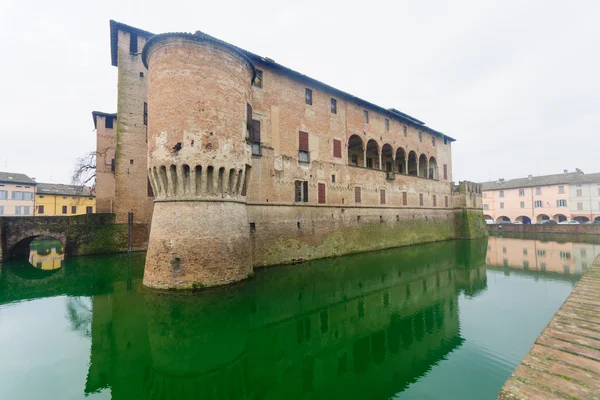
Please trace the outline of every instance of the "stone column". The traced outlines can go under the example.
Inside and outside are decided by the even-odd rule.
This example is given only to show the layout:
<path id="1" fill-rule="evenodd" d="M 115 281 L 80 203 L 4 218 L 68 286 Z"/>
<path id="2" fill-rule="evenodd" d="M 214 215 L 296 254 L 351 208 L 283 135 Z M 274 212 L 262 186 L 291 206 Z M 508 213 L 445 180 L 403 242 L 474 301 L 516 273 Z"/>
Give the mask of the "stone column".
<path id="1" fill-rule="evenodd" d="M 379 159 L 379 169 L 382 170 L 383 170 L 382 159 L 382 157 L 381 150 L 378 155 Z"/>

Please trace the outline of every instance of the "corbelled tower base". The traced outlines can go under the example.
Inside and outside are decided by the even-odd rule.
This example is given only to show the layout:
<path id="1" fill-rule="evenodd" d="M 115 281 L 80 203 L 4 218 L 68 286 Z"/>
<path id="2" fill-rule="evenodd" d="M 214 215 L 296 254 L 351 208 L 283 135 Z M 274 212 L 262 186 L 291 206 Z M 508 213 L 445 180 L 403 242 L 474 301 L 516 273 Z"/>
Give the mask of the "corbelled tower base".
<path id="1" fill-rule="evenodd" d="M 164 289 L 190 289 L 227 284 L 247 278 L 252 272 L 249 230 L 245 198 L 251 161 L 251 149 L 246 140 L 251 122 L 251 85 L 256 73 L 251 62 L 237 50 L 214 39 L 200 35 L 175 33 L 158 35 L 151 38 L 144 47 L 143 58 L 149 72 L 148 106 L 148 154 L 149 178 L 156 197 L 145 268 L 144 284 L 150 287 Z"/>

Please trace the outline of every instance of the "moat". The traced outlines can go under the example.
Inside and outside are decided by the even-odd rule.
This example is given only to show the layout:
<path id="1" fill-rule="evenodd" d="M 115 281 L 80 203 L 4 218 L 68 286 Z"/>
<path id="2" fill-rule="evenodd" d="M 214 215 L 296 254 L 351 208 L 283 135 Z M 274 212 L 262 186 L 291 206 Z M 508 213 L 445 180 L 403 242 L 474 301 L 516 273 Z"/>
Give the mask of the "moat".
<path id="1" fill-rule="evenodd" d="M 3 265 L 0 274 L 0 399 L 280 399 L 284 398 L 349 399 L 493 399 L 600 250 L 599 244 L 576 243 L 491 237 L 475 241 L 450 241 L 257 270 L 253 279 L 231 286 L 186 293 L 155 292 L 142 288 L 145 254 L 64 258 L 60 241 L 33 242 L 28 260 Z"/>

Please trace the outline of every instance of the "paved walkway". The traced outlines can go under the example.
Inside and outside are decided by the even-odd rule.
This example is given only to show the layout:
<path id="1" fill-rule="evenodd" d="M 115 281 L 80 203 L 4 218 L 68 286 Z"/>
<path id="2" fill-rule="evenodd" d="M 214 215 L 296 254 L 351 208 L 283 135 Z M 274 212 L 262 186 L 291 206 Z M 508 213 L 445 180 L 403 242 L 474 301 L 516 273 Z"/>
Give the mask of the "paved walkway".
<path id="1" fill-rule="evenodd" d="M 600 400 L 600 256 L 581 279 L 571 294 L 539 337 L 532 348 L 503 387 L 498 396 L 499 400 L 531 399 L 595 399 Z"/>

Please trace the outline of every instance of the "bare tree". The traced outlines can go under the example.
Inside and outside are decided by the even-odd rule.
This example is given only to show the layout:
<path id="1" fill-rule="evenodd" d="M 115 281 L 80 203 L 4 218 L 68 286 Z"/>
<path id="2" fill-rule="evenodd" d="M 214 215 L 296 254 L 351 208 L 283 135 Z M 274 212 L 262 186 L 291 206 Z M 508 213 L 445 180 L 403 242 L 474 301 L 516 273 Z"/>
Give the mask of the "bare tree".
<path id="1" fill-rule="evenodd" d="M 76 160 L 76 162 L 72 177 L 72 184 L 80 187 L 81 191 L 85 187 L 89 187 L 93 190 L 95 189 L 96 181 L 96 156 L 97 154 L 94 150 L 81 157 Z"/>

